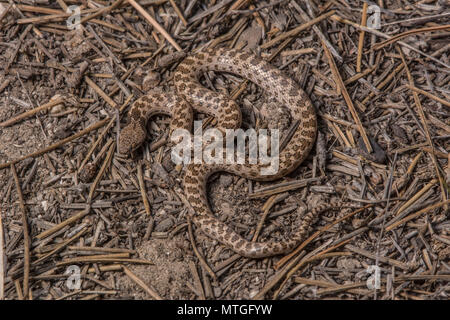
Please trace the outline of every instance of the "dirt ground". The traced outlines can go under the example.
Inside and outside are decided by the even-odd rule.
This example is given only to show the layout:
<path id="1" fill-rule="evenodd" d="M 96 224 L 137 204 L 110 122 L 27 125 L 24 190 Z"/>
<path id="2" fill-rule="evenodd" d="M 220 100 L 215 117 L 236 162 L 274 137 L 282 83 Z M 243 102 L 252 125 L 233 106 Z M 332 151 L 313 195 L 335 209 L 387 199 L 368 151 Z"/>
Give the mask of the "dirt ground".
<path id="1" fill-rule="evenodd" d="M 0 1 L 0 299 L 394 299 L 448 299 L 450 291 L 450 223 L 448 214 L 450 173 L 450 8 L 445 1 L 318 1 L 231 1 L 141 0 L 136 7 L 125 1 Z M 134 101 L 155 86 L 173 92 L 173 72 L 186 55 L 203 46 L 227 47 L 250 51 L 275 65 L 298 83 L 312 100 L 318 119 L 318 139 L 308 157 L 294 172 L 274 182 L 256 182 L 228 173 L 214 173 L 207 182 L 209 204 L 216 217 L 250 241 L 258 232 L 258 241 L 285 241 L 294 235 L 305 214 L 320 205 L 341 201 L 343 205 L 321 213 L 310 227 L 310 236 L 292 253 L 257 260 L 241 257 L 191 224 L 183 189 L 184 168 L 174 166 L 167 141 L 170 118 L 161 115 L 148 122 L 146 143 L 129 158 L 117 153 L 117 133 L 130 121 L 127 112 Z M 293 124 L 288 111 L 254 84 L 233 74 L 206 72 L 201 81 L 206 88 L 227 94 L 238 102 L 243 114 L 243 128 L 280 128 L 285 136 Z M 77 5 L 81 10 L 82 28 L 71 30 L 66 6 Z M 74 288 L 69 285 L 76 275 L 67 272 L 77 265 L 82 281 Z M 201 113 L 195 116 L 214 128 L 214 120 Z M 371 287 L 374 270 L 380 271 L 379 287 Z M 141 8 L 157 21 L 145 19 Z M 380 28 L 373 25 L 380 18 Z"/>

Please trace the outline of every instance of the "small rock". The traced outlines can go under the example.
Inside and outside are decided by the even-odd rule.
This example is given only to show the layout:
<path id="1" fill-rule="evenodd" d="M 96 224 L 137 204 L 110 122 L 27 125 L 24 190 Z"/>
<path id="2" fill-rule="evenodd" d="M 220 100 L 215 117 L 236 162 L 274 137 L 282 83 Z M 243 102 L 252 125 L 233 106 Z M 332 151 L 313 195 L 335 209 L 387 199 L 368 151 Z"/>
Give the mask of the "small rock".
<path id="1" fill-rule="evenodd" d="M 406 133 L 404 129 L 397 125 L 393 124 L 391 127 L 395 138 L 397 138 L 401 142 L 407 144 L 408 142 L 408 138 Z"/>
<path id="2" fill-rule="evenodd" d="M 156 225 L 154 230 L 157 232 L 164 232 L 169 230 L 174 224 L 173 220 L 172 219 L 168 217 L 160 222 Z"/>
<path id="3" fill-rule="evenodd" d="M 255 297 L 258 293 L 259 291 L 257 289 L 253 289 L 251 290 L 250 290 L 249 294 L 249 298 L 251 299 Z"/>
<path id="4" fill-rule="evenodd" d="M 255 22 L 254 22 L 252 26 L 244 30 L 240 36 L 237 42 L 237 46 L 244 44 L 246 49 L 248 50 L 256 48 L 261 40 L 263 34 L 261 26 Z"/>
<path id="5" fill-rule="evenodd" d="M 352 219 L 352 224 L 353 228 L 358 229 L 356 228 L 360 228 L 363 224 L 365 220 L 363 219 L 356 218 Z"/>
<path id="6" fill-rule="evenodd" d="M 64 103 L 59 103 L 51 108 L 50 113 L 52 114 L 56 114 L 64 111 L 65 109 L 65 107 Z M 62 98 L 62 95 L 58 94 L 55 94 L 50 100 L 50 101 L 55 100 Z"/>
<path id="7" fill-rule="evenodd" d="M 223 217 L 230 216 L 234 215 L 234 211 L 232 206 L 227 202 L 222 202 L 220 206 L 221 212 L 222 210 L 222 215 Z"/>
<path id="8" fill-rule="evenodd" d="M 158 163 L 154 163 L 151 167 L 152 171 L 158 176 L 163 179 L 164 182 L 169 183 L 170 181 L 169 176 L 166 170 L 162 165 Z"/>
<path id="9" fill-rule="evenodd" d="M 87 183 L 91 182 L 94 178 L 97 172 L 97 165 L 92 163 L 89 163 L 85 165 L 79 174 L 79 178 L 81 182 L 86 183 Z"/>
<path id="10" fill-rule="evenodd" d="M 144 78 L 142 83 L 142 87 L 144 91 L 148 91 L 156 87 L 159 83 L 161 79 L 161 77 L 159 73 L 154 71 L 149 71 L 145 77 Z"/>
<path id="11" fill-rule="evenodd" d="M 214 287 L 213 289 L 214 293 L 214 297 L 217 298 L 219 298 L 220 297 L 222 293 L 222 289 L 219 287 Z"/>
<path id="12" fill-rule="evenodd" d="M 46 211 L 47 211 L 49 206 L 48 201 L 44 200 L 45 201 L 41 201 L 41 204 L 45 212 Z"/>
<path id="13" fill-rule="evenodd" d="M 359 137 L 358 142 L 358 148 L 361 154 L 368 159 L 374 162 L 384 164 L 386 160 L 386 153 L 378 144 L 373 138 L 369 137 L 369 141 L 373 150 L 370 154 L 367 151 L 366 146 L 362 137 Z"/>
<path id="14" fill-rule="evenodd" d="M 343 258 L 345 259 L 339 259 L 336 264 L 338 268 L 349 269 L 356 269 L 361 267 L 361 263 L 358 260 L 350 258 L 348 259 Z"/>
<path id="15" fill-rule="evenodd" d="M 79 69 L 75 70 L 71 75 L 70 73 L 66 79 L 65 79 L 67 84 L 69 88 L 77 88 L 80 83 L 83 75 L 89 65 L 87 61 L 83 61 L 79 66 Z"/>
<path id="16" fill-rule="evenodd" d="M 233 177 L 229 175 L 221 175 L 219 181 L 220 185 L 226 188 L 231 185 L 232 181 L 233 181 Z"/>

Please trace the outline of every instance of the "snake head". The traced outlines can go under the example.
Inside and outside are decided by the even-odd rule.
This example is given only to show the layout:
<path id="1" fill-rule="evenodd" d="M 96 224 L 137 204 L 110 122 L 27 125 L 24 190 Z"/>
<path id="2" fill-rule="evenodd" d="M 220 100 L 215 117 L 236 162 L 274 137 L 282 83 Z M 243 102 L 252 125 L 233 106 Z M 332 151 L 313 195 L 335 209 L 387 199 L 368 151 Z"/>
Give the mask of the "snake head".
<path id="1" fill-rule="evenodd" d="M 131 121 L 126 127 L 121 130 L 118 144 L 120 153 L 126 155 L 130 156 L 132 152 L 139 148 L 145 140 L 146 136 L 146 132 L 144 127 L 137 122 Z"/>

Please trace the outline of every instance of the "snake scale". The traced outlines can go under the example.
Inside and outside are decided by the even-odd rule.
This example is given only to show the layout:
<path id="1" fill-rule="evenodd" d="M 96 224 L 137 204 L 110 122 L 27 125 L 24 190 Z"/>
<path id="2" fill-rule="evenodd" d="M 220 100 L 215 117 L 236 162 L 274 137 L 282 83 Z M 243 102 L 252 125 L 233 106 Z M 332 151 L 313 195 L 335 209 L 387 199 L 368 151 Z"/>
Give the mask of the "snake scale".
<path id="1" fill-rule="evenodd" d="M 250 53 L 233 49 L 217 48 L 204 48 L 182 60 L 176 69 L 173 76 L 176 93 L 168 93 L 157 90 L 152 90 L 134 102 L 129 112 L 129 124 L 120 132 L 119 145 L 119 152 L 126 154 L 136 149 L 146 140 L 146 123 L 151 116 L 158 114 L 171 115 L 170 131 L 178 128 L 191 129 L 193 118 L 193 110 L 216 117 L 218 129 L 238 129 L 241 124 L 241 111 L 237 104 L 225 94 L 207 89 L 200 84 L 199 79 L 204 71 L 216 71 L 233 73 L 251 81 L 261 87 L 281 104 L 289 109 L 292 119 L 300 122 L 288 143 L 279 154 L 279 171 L 272 175 L 260 175 L 260 164 L 197 164 L 191 163 L 187 166 L 184 178 L 184 194 L 194 211 L 192 221 L 208 236 L 221 242 L 240 255 L 253 258 L 267 257 L 291 251 L 305 239 L 314 220 L 320 211 L 324 210 L 325 206 L 316 207 L 304 215 L 299 226 L 287 241 L 252 242 L 243 238 L 227 225 L 216 218 L 210 209 L 206 193 L 207 178 L 216 171 L 224 171 L 257 181 L 270 181 L 282 177 L 296 169 L 308 155 L 315 141 L 317 128 L 316 115 L 312 103 L 303 90 L 290 78 L 272 65 Z"/>

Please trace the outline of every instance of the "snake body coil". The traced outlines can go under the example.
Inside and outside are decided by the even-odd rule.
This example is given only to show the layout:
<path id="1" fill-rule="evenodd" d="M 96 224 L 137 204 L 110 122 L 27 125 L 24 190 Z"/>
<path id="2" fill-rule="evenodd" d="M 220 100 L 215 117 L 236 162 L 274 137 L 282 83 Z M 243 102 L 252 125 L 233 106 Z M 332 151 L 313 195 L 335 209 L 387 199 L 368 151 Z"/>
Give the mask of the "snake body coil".
<path id="1" fill-rule="evenodd" d="M 257 181 L 268 181 L 277 179 L 293 171 L 308 155 L 315 141 L 317 127 L 315 111 L 310 100 L 302 89 L 291 79 L 276 68 L 253 54 L 232 49 L 217 48 L 219 49 L 203 49 L 187 58 L 179 64 L 174 75 L 176 94 L 154 90 L 137 100 L 130 109 L 130 122 L 121 132 L 119 143 L 119 152 L 126 153 L 137 148 L 144 142 L 146 135 L 146 122 L 153 115 L 159 113 L 171 115 L 171 131 L 177 128 L 190 129 L 193 121 L 193 110 L 214 116 L 217 120 L 217 128 L 222 129 L 235 129 L 241 126 L 241 112 L 236 103 L 224 94 L 206 89 L 199 82 L 199 78 L 203 72 L 211 70 L 234 73 L 255 83 L 289 109 L 292 119 L 300 123 L 286 146 L 279 154 L 279 170 L 274 175 L 260 175 L 261 164 L 189 164 L 186 170 L 184 181 L 185 196 L 195 212 L 192 220 L 204 233 L 226 245 L 239 254 L 248 257 L 257 258 L 270 256 L 291 251 L 305 238 L 314 219 L 322 207 L 313 209 L 304 216 L 300 225 L 287 241 L 252 242 L 243 238 L 228 226 L 216 218 L 211 211 L 207 200 L 206 187 L 208 178 L 213 172 L 224 171 Z"/>

